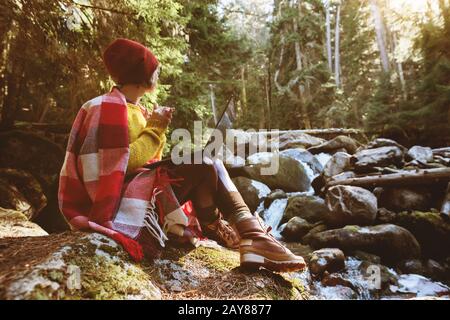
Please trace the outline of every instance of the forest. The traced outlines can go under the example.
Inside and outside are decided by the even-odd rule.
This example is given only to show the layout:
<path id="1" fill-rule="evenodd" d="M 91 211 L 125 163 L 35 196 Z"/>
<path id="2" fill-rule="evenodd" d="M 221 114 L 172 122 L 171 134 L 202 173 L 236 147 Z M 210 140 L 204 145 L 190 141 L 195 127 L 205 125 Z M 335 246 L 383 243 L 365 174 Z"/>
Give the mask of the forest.
<path id="1" fill-rule="evenodd" d="M 52 299 L 95 300 L 142 300 L 227 299 L 337 300 L 450 299 L 450 46 L 450 0 L 0 0 L 0 300 Z M 205 128 L 229 129 L 221 160 L 201 158 L 201 163 L 173 163 L 175 129 L 194 134 L 199 123 Z M 139 83 L 113 81 L 105 52 L 119 43 L 133 54 L 115 65 L 146 61 L 132 76 L 141 76 Z M 268 175 L 262 172 L 275 162 L 277 168 Z M 190 312 L 187 304 L 180 309 L 186 314 Z M 165 308 L 168 315 L 177 308 Z"/>
<path id="2" fill-rule="evenodd" d="M 191 127 L 193 120 L 212 121 L 212 98 L 220 110 L 231 95 L 236 99 L 236 127 L 259 129 L 359 128 L 371 135 L 391 136 L 408 144 L 419 143 L 438 146 L 448 141 L 450 110 L 449 72 L 450 64 L 450 6 L 447 0 L 419 1 L 383 0 L 349 0 L 345 1 L 293 0 L 218 1 L 214 0 L 117 0 L 112 7 L 109 1 L 24 1 L 6 0 L 1 3 L 0 28 L 1 35 L 0 92 L 1 128 L 7 128 L 24 122 L 35 123 L 70 124 L 82 103 L 112 85 L 101 60 L 102 51 L 114 38 L 127 37 L 148 44 L 157 54 L 163 65 L 162 79 L 157 93 L 147 100 L 176 107 L 177 111 L 173 127 Z"/>

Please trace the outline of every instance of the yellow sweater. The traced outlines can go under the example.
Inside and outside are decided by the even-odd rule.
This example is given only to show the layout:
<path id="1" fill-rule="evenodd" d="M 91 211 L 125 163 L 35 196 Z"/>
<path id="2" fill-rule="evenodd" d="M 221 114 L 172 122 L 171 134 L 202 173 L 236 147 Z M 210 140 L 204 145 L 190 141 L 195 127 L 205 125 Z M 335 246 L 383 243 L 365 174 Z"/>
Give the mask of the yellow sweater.
<path id="1" fill-rule="evenodd" d="M 130 173 L 139 168 L 152 159 L 161 158 L 163 149 L 166 141 L 165 132 L 168 125 L 168 121 L 153 113 L 147 121 L 142 112 L 140 106 L 129 103 L 127 104 L 128 118 L 129 139 L 130 155 L 127 168 L 127 173 Z"/>

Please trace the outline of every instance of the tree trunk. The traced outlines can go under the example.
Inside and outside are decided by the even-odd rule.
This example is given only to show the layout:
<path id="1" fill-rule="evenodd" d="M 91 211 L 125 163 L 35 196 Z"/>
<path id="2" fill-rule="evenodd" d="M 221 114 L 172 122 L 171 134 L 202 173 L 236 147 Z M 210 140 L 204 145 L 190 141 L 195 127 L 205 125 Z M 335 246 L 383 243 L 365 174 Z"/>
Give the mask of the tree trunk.
<path id="1" fill-rule="evenodd" d="M 268 130 L 272 129 L 271 128 L 271 102 L 271 79 L 270 64 L 267 70 L 267 75 L 265 83 L 266 103 L 266 115 L 265 119 L 266 121 L 265 125 Z"/>
<path id="2" fill-rule="evenodd" d="M 390 68 L 389 67 L 389 60 L 386 48 L 386 34 L 379 6 L 378 5 L 377 0 L 371 0 L 371 5 L 375 28 L 378 47 L 380 52 L 380 58 L 382 66 L 384 72 L 389 72 Z"/>
<path id="3" fill-rule="evenodd" d="M 310 121 L 307 108 L 307 100 L 305 97 L 305 85 L 299 81 L 298 87 L 300 104 L 301 104 L 301 115 L 303 127 L 306 129 L 310 129 L 311 127 Z M 296 61 L 296 67 L 297 71 L 301 72 L 303 68 L 302 58 L 302 54 L 299 40 L 296 40 L 294 44 L 295 53 Z M 299 0 L 298 3 L 298 16 L 293 22 L 294 32 L 297 36 L 298 32 L 298 20 L 301 15 L 301 1 Z"/>
<path id="4" fill-rule="evenodd" d="M 338 89 L 341 85 L 340 80 L 340 17 L 341 7 L 339 4 L 337 7 L 336 17 L 335 36 L 335 78 L 336 86 Z"/>
<path id="5" fill-rule="evenodd" d="M 213 114 L 215 126 L 218 122 L 218 115 L 215 102 L 215 96 L 212 83 L 209 86 L 210 90 L 210 94 L 211 106 Z"/>
<path id="6" fill-rule="evenodd" d="M 326 15 L 326 44 L 327 60 L 330 73 L 334 72 L 333 71 L 332 51 L 331 38 L 331 21 L 330 6 L 329 1 L 326 1 L 325 5 Z"/>
<path id="7" fill-rule="evenodd" d="M 399 81 L 402 89 L 403 97 L 404 100 L 407 100 L 407 96 L 406 85 L 404 77 L 403 67 L 401 62 L 396 60 L 395 63 L 396 61 L 397 72 L 399 77 Z M 397 39 L 396 32 L 392 32 L 392 48 L 394 55 L 395 53 L 397 43 Z"/>
<path id="8" fill-rule="evenodd" d="M 248 111 L 247 100 L 246 86 L 245 73 L 245 66 L 242 66 L 241 71 L 241 75 L 242 89 L 241 87 L 242 104 L 243 114 L 246 115 Z"/>
<path id="9" fill-rule="evenodd" d="M 347 179 L 343 180 L 331 181 L 325 187 L 328 188 L 337 185 L 348 185 L 364 187 L 391 186 L 411 186 L 424 185 L 432 183 L 450 181 L 450 168 L 439 168 L 437 169 L 430 169 L 400 172 L 402 173 L 385 174 Z"/>

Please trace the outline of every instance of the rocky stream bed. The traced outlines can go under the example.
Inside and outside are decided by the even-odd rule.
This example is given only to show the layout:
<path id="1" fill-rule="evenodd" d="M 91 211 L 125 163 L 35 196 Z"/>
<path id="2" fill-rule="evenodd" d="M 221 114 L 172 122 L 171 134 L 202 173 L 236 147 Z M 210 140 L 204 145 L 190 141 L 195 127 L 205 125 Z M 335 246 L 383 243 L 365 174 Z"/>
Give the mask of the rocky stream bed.
<path id="1" fill-rule="evenodd" d="M 407 148 L 389 139 L 376 139 L 369 142 L 342 135 L 326 140 L 297 131 L 282 134 L 276 144 L 269 140 L 270 152 L 247 153 L 245 157 L 230 155 L 234 159 L 228 169 L 249 207 L 260 215 L 276 236 L 294 252 L 303 255 L 308 263 L 308 269 L 301 273 L 277 274 L 264 270 L 249 272 L 239 269 L 239 253 L 208 242 L 197 248 L 178 247 L 170 244 L 159 260 L 134 264 L 116 243 L 102 235 L 70 232 L 57 210 L 55 189 L 63 152 L 61 147 L 47 139 L 24 132 L 3 133 L 0 142 L 0 299 L 284 299 L 450 299 L 450 220 L 448 216 L 450 169 L 450 148 L 433 149 L 419 146 Z M 269 176 L 261 175 L 259 169 L 267 165 L 273 157 L 279 157 L 279 173 Z M 236 132 L 247 147 L 253 141 L 248 133 Z"/>

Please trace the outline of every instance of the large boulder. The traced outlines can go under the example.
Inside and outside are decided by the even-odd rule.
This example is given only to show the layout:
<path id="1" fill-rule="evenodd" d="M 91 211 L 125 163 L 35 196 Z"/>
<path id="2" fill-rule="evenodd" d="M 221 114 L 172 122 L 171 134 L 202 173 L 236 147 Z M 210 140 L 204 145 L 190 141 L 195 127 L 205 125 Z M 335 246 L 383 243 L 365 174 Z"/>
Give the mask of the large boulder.
<path id="1" fill-rule="evenodd" d="M 309 230 L 309 231 L 306 235 L 302 237 L 301 242 L 306 245 L 308 245 L 310 242 L 314 234 L 322 232 L 327 230 L 329 228 L 323 223 L 316 223 L 313 228 Z"/>
<path id="2" fill-rule="evenodd" d="M 280 155 L 286 156 L 294 159 L 303 163 L 307 164 L 314 174 L 319 174 L 323 171 L 323 167 L 319 160 L 312 154 L 308 151 L 300 149 L 288 149 L 280 152 Z"/>
<path id="3" fill-rule="evenodd" d="M 242 272 L 239 268 L 239 253 L 216 245 L 207 247 L 203 245 L 196 248 L 175 248 L 167 245 L 160 258 L 152 262 L 134 263 L 120 246 L 108 237 L 94 233 L 89 234 L 66 232 L 49 236 L 14 239 L 0 239 L 0 299 L 117 299 L 149 300 L 154 299 L 224 299 L 228 298 L 245 299 L 300 299 L 307 296 L 306 292 L 301 295 L 299 291 L 303 284 L 298 280 L 294 283 L 277 274 L 267 272 L 255 273 Z"/>
<path id="4" fill-rule="evenodd" d="M 396 214 L 391 218 L 391 222 L 403 227 L 408 230 L 413 234 L 420 244 L 424 255 L 427 256 L 437 258 L 444 258 L 450 255 L 450 222 L 448 219 L 444 219 L 438 212 L 430 212 L 414 211 L 412 212 L 403 212 Z"/>
<path id="5" fill-rule="evenodd" d="M 277 153 L 265 152 L 254 154 L 247 159 L 248 166 L 244 168 L 247 176 L 252 179 L 262 182 L 272 189 L 281 189 L 287 192 L 297 192 L 308 191 L 311 187 L 310 177 L 305 168 L 300 162 L 289 157 L 284 156 Z"/>
<path id="6" fill-rule="evenodd" d="M 287 194 L 282 190 L 280 189 L 276 189 L 272 191 L 267 195 L 264 200 L 264 208 L 268 209 L 273 202 L 274 201 L 278 199 L 283 199 L 287 198 Z"/>
<path id="7" fill-rule="evenodd" d="M 27 237 L 44 236 L 49 234 L 36 224 L 28 220 L 28 217 L 21 212 L 9 209 L 0 208 L 0 238 L 21 237 Z"/>
<path id="8" fill-rule="evenodd" d="M 2 168 L 0 168 L 0 207 L 7 209 L 15 210 L 23 213 L 29 220 L 36 216 L 47 204 L 47 199 L 43 191 L 39 182 L 30 174 L 22 170 Z"/>
<path id="9" fill-rule="evenodd" d="M 418 258 L 421 252 L 419 244 L 414 236 L 406 229 L 396 225 L 390 224 L 385 224 L 381 225 L 364 227 L 353 225 L 338 229 L 329 230 L 314 234 L 311 239 L 310 244 L 315 248 L 339 248 L 347 252 L 360 250 L 380 256 L 382 260 L 388 263 L 392 263 L 407 259 Z"/>
<path id="10" fill-rule="evenodd" d="M 326 195 L 326 204 L 328 208 L 328 212 L 325 221 L 332 226 L 343 226 L 348 224 L 367 225 L 373 224 L 376 218 L 377 210 L 377 198 L 369 191 L 360 187 L 341 185 L 328 188 Z"/>
<path id="11" fill-rule="evenodd" d="M 343 252 L 339 249 L 335 248 L 322 248 L 324 249 L 317 250 L 312 253 L 309 263 L 309 268 L 312 274 L 318 276 L 322 275 L 326 271 L 330 273 L 336 272 L 345 269 L 345 256 Z"/>
<path id="12" fill-rule="evenodd" d="M 432 195 L 426 190 L 422 188 L 404 187 L 397 188 L 384 188 L 380 190 L 377 196 L 378 200 L 378 206 L 386 208 L 386 209 L 399 212 L 399 211 L 414 210 L 426 210 L 430 208 L 432 204 Z"/>
<path id="13" fill-rule="evenodd" d="M 407 154 L 407 158 L 411 160 L 415 160 L 420 162 L 425 163 L 433 161 L 433 153 L 431 147 L 413 146 L 408 150 Z"/>
<path id="14" fill-rule="evenodd" d="M 257 208 L 263 199 L 270 193 L 270 189 L 264 184 L 258 181 L 253 180 L 245 177 L 238 177 L 232 179 L 238 190 L 242 196 L 245 202 L 251 211 L 254 212 Z"/>
<path id="15" fill-rule="evenodd" d="M 407 148 L 406 148 L 400 144 L 393 140 L 384 138 L 377 138 L 373 140 L 366 145 L 365 149 L 373 149 L 381 147 L 391 146 L 395 146 L 399 148 L 404 152 L 407 152 Z"/>
<path id="16" fill-rule="evenodd" d="M 293 217 L 286 224 L 281 232 L 281 234 L 285 240 L 289 241 L 293 241 L 300 242 L 303 237 L 312 229 L 315 227 L 315 224 L 310 223 L 304 219 L 303 219 L 299 217 Z"/>
<path id="17" fill-rule="evenodd" d="M 403 162 L 404 153 L 399 147 L 393 146 L 387 146 L 371 149 L 366 149 L 359 151 L 353 155 L 352 162 L 357 172 L 367 172 L 372 171 L 374 167 L 381 167 L 388 166 L 392 165 L 401 166 Z"/>
<path id="18" fill-rule="evenodd" d="M 308 152 L 309 151 L 314 154 L 318 154 L 323 152 L 326 153 L 333 153 L 341 149 L 345 149 L 346 152 L 350 154 L 354 154 L 358 147 L 358 143 L 353 139 L 347 136 L 342 135 L 334 138 L 334 139 L 325 142 L 319 145 L 308 148 Z"/>
<path id="19" fill-rule="evenodd" d="M 299 217 L 304 219 L 310 222 L 315 222 L 323 220 L 327 214 L 328 210 L 324 200 L 321 198 L 316 196 L 302 195 L 297 195 L 289 198 L 287 206 L 284 212 L 282 221 L 284 222 L 294 217 Z"/>
<path id="20" fill-rule="evenodd" d="M 352 156 L 347 153 L 343 152 L 336 152 L 332 157 L 327 163 L 324 168 L 323 173 L 325 178 L 328 179 L 344 172 L 348 169 L 350 168 L 350 161 L 351 157 Z"/>
<path id="21" fill-rule="evenodd" d="M 325 140 L 317 137 L 312 136 L 308 134 L 296 131 L 291 131 L 281 134 L 277 139 L 272 139 L 271 142 L 273 145 L 277 146 L 279 150 L 282 150 L 294 148 L 305 148 L 305 149 L 310 147 L 319 145 L 325 142 Z"/>

